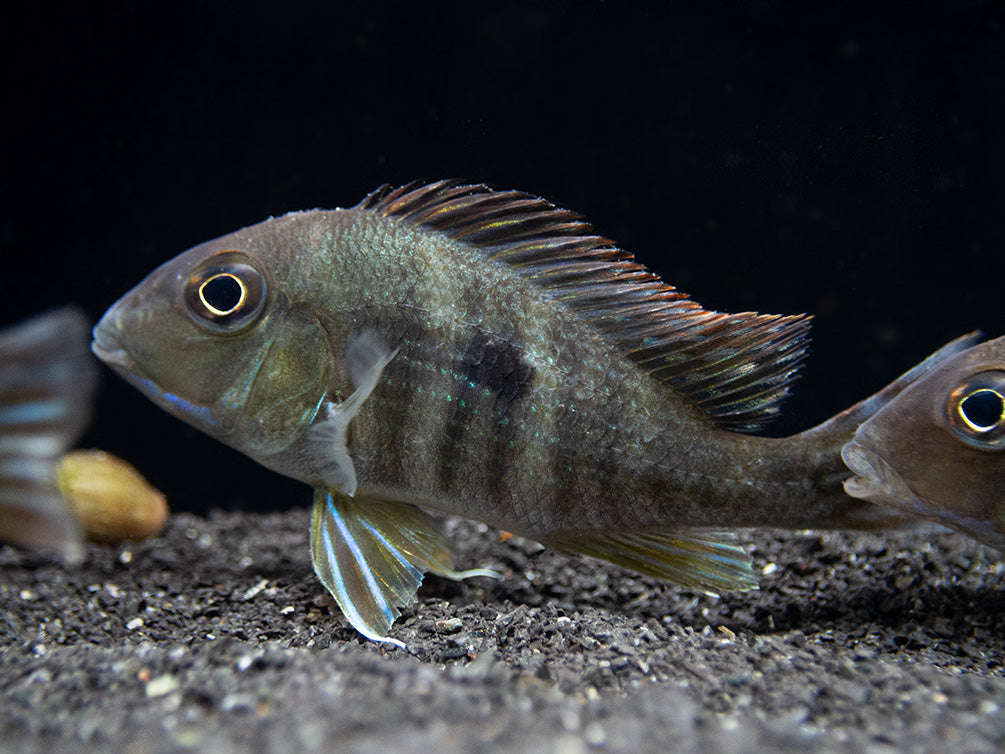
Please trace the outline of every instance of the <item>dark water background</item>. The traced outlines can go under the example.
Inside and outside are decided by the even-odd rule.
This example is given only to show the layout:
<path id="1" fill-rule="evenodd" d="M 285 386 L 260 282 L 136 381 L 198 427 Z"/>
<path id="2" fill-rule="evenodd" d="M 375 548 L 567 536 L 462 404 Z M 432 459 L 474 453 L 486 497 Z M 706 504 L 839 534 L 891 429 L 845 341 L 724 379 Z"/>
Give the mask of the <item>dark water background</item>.
<path id="1" fill-rule="evenodd" d="M 1005 10 L 996 2 L 897 5 L 898 11 L 810 9 L 752 1 L 700 11 L 677 4 L 528 3 L 456 6 L 415 3 L 361 9 L 362 4 L 217 2 L 203 5 L 172 4 L 162 17 L 140 4 L 27 10 L 5 20 L 0 36 L 4 78 L 0 240 L 4 268 L 0 323 L 74 300 L 94 318 L 157 264 L 197 243 L 288 210 L 352 205 L 375 186 L 423 177 L 461 177 L 531 191 L 584 214 L 602 232 L 710 309 L 815 314 L 814 351 L 774 433 L 802 430 L 867 395 L 946 341 L 972 329 L 1005 335 Z M 84 442 L 128 457 L 165 491 L 175 509 L 275 508 L 310 502 L 310 494 L 171 419 L 108 373 L 96 422 Z"/>

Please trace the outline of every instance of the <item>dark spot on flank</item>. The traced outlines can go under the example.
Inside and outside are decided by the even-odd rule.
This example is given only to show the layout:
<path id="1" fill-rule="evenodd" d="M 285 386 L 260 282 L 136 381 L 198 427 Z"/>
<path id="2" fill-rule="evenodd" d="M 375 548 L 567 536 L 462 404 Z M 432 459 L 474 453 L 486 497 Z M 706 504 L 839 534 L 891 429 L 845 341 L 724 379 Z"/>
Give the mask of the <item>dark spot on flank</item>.
<path id="1" fill-rule="evenodd" d="M 446 490 L 454 480 L 465 432 L 472 422 L 474 406 L 486 406 L 485 390 L 489 390 L 488 405 L 495 424 L 490 443 L 488 465 L 491 486 L 494 490 L 502 483 L 507 471 L 508 450 L 517 430 L 512 412 L 519 401 L 531 388 L 535 369 L 523 359 L 520 350 L 508 341 L 478 332 L 474 337 L 460 360 L 457 371 L 462 379 L 462 386 L 455 402 L 453 414 L 446 427 L 440 454 L 440 482 Z"/>
<path id="2" fill-rule="evenodd" d="M 472 340 L 461 361 L 461 374 L 470 382 L 488 389 L 497 395 L 497 416 L 501 418 L 509 413 L 509 409 L 527 392 L 533 380 L 534 368 L 523 359 L 520 350 L 508 341 L 492 337 L 480 332 Z"/>

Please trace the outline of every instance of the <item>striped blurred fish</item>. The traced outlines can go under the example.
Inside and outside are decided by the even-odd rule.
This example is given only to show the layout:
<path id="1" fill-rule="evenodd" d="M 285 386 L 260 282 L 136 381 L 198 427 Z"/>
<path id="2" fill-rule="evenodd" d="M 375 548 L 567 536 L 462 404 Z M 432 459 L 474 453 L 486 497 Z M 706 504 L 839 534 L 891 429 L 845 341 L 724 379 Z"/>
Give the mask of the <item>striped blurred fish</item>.
<path id="1" fill-rule="evenodd" d="M 58 461 L 84 430 L 88 420 L 97 371 L 88 350 L 88 322 L 82 312 L 72 306 L 37 315 L 23 322 L 0 331 L 0 539 L 11 544 L 55 550 L 67 564 L 78 564 L 84 557 L 82 526 L 59 491 L 56 470 Z"/>

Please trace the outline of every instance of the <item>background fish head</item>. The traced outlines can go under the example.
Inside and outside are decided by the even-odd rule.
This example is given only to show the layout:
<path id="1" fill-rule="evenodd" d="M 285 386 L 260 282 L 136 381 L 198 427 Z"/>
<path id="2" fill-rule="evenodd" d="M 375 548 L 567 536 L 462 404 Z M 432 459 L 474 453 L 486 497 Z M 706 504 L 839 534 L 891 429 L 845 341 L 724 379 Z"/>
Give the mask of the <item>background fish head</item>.
<path id="1" fill-rule="evenodd" d="M 841 452 L 849 468 L 859 476 L 846 480 L 845 490 L 853 496 L 892 506 L 964 532 L 997 549 L 1005 551 L 1005 336 L 962 350 L 912 384 L 859 428 L 854 439 Z"/>
<path id="2" fill-rule="evenodd" d="M 94 328 L 92 350 L 103 361 L 167 412 L 261 461 L 289 446 L 308 427 L 328 389 L 329 357 L 325 332 L 313 312 L 288 292 L 291 272 L 271 227 L 281 217 L 201 245 L 163 264 L 110 308 Z"/>

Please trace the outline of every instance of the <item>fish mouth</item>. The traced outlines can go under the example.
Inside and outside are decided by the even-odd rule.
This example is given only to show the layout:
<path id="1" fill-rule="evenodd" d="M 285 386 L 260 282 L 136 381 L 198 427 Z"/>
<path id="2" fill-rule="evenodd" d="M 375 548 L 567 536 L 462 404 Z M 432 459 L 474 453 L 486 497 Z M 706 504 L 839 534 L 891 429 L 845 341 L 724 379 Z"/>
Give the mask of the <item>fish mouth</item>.
<path id="1" fill-rule="evenodd" d="M 233 432 L 234 419 L 230 423 L 222 421 L 217 411 L 211 407 L 188 400 L 165 389 L 143 368 L 125 344 L 118 309 L 113 307 L 94 327 L 92 333 L 91 351 L 99 359 L 115 371 L 121 377 L 168 413 L 222 440 Z"/>
<path id="2" fill-rule="evenodd" d="M 162 392 L 154 383 L 124 343 L 119 313 L 113 308 L 102 317 L 92 330 L 91 352 L 128 382 L 155 401 Z"/>
<path id="3" fill-rule="evenodd" d="M 118 331 L 117 322 L 113 324 L 107 322 L 108 316 L 101 319 L 93 329 L 92 334 L 91 351 L 98 359 L 117 370 L 130 372 L 135 374 L 137 370 L 137 365 L 122 344 Z"/>

